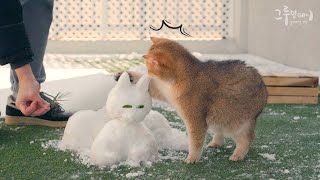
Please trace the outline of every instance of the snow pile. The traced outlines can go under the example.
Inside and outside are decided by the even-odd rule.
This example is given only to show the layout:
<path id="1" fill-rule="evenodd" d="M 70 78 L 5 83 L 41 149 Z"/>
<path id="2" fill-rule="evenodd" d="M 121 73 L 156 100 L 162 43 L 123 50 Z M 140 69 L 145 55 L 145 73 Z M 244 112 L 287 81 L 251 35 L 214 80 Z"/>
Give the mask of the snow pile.
<path id="1" fill-rule="evenodd" d="M 105 107 L 97 111 L 89 110 L 77 112 L 70 118 L 66 127 L 63 138 L 59 145 L 61 150 L 69 149 L 75 151 L 79 154 L 80 159 L 87 164 L 93 164 L 101 166 L 111 166 L 115 164 L 122 163 L 137 167 L 142 161 L 145 164 L 155 161 L 158 154 L 159 149 L 187 150 L 187 139 L 186 134 L 176 129 L 171 128 L 166 118 L 158 112 L 152 111 L 150 112 L 152 104 L 148 90 L 149 78 L 143 76 L 135 86 L 130 83 L 128 74 L 124 73 L 120 78 L 119 81 L 109 93 L 106 92 L 109 96 Z"/>
<path id="2" fill-rule="evenodd" d="M 94 139 L 98 134 L 103 127 L 109 120 L 105 108 L 103 108 L 97 111 L 90 110 L 86 110 L 80 111 L 71 116 L 65 129 L 63 138 L 60 144 L 60 147 L 64 149 L 71 149 L 79 152 L 80 153 L 90 149 L 92 143 Z"/>

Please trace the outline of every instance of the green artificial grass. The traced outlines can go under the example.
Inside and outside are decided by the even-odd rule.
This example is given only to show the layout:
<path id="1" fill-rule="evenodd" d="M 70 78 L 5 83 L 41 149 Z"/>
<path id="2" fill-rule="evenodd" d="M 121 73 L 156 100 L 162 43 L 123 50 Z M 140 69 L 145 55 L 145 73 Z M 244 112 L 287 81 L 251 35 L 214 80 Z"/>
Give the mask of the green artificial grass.
<path id="1" fill-rule="evenodd" d="M 113 169 L 107 168 L 102 169 L 94 166 L 88 166 L 80 163 L 79 159 L 75 153 L 60 151 L 50 144 L 61 138 L 63 133 L 63 128 L 29 127 L 8 127 L 0 120 L 0 179 L 88 179 L 92 178 L 97 179 L 126 179 L 126 175 L 131 176 L 127 173 L 140 173 L 140 175 L 132 178 L 145 179 L 260 179 L 320 179 L 320 104 L 317 105 L 268 105 L 260 116 L 258 120 L 256 132 L 256 138 L 247 156 L 244 161 L 234 162 L 228 160 L 235 146 L 232 141 L 226 140 L 224 147 L 220 149 L 205 149 L 202 156 L 201 162 L 195 165 L 189 165 L 184 163 L 180 160 L 163 160 L 154 164 L 149 167 L 143 166 L 134 168 L 125 166 L 119 166 Z M 185 128 L 175 112 L 167 109 L 154 108 L 167 117 L 173 126 L 183 129 Z M 174 152 L 178 158 L 182 159 L 188 154 L 185 152 Z M 165 156 L 172 151 L 162 151 L 160 155 Z M 207 141 L 211 139 L 209 135 Z"/>

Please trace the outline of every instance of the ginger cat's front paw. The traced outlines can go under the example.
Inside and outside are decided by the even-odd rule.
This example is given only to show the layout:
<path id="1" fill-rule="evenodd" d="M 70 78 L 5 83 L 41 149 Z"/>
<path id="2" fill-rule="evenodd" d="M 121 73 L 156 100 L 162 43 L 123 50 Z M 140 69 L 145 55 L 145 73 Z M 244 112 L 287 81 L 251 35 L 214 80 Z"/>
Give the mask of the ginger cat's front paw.
<path id="1" fill-rule="evenodd" d="M 208 148 L 218 148 L 222 147 L 222 144 L 216 143 L 217 142 L 212 142 L 208 144 L 207 147 Z"/>
<path id="2" fill-rule="evenodd" d="M 245 156 L 241 155 L 234 154 L 230 156 L 229 160 L 234 161 L 238 161 L 243 160 Z"/>
<path id="3" fill-rule="evenodd" d="M 189 154 L 187 158 L 185 159 L 185 163 L 190 164 L 194 164 L 199 162 L 200 158 L 200 156 L 192 155 Z"/>

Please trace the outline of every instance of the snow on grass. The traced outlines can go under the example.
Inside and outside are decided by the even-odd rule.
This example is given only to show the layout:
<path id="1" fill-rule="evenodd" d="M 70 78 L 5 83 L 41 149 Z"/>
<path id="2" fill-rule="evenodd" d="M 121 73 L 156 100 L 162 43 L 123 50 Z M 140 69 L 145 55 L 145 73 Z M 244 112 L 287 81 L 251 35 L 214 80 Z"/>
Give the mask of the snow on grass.
<path id="1" fill-rule="evenodd" d="M 293 119 L 295 120 L 297 120 L 302 119 L 298 116 L 294 116 Z"/>
<path id="2" fill-rule="evenodd" d="M 49 148 L 59 149 L 58 148 L 58 146 L 59 140 L 50 140 L 46 142 L 41 142 L 41 147 L 46 150 Z"/>
<path id="3" fill-rule="evenodd" d="M 286 168 L 283 172 L 283 173 L 288 174 L 291 172 L 287 169 Z"/>
<path id="4" fill-rule="evenodd" d="M 285 115 L 287 113 L 285 112 L 270 112 L 270 115 L 279 116 Z"/>
<path id="5" fill-rule="evenodd" d="M 230 162 L 228 159 L 234 149 L 234 144 L 230 141 L 226 139 L 225 146 L 220 149 L 211 149 L 205 148 L 199 165 L 186 165 L 182 162 L 187 155 L 187 151 L 177 151 L 161 150 L 159 160 L 151 165 L 131 168 L 123 164 L 119 164 L 112 167 L 101 168 L 93 166 L 83 166 L 77 153 L 69 151 L 63 153 L 56 149 L 54 141 L 49 141 L 48 138 L 44 139 L 28 139 L 27 144 L 31 146 L 37 146 L 43 143 L 43 147 L 47 148 L 38 155 L 44 156 L 38 159 L 49 159 L 64 167 L 68 172 L 62 177 L 70 179 L 72 175 L 80 175 L 79 179 L 90 179 L 90 177 L 98 178 L 104 176 L 112 176 L 112 179 L 125 179 L 127 174 L 135 176 L 139 170 L 145 174 L 131 178 L 133 179 L 164 179 L 168 178 L 173 179 L 199 179 L 203 178 L 208 179 L 225 179 L 228 177 L 235 177 L 235 179 L 279 179 L 279 177 L 286 179 L 316 179 L 320 172 L 319 165 L 319 153 L 317 151 L 320 147 L 316 137 L 319 136 L 317 119 L 312 119 L 301 126 L 294 125 L 292 119 L 300 113 L 292 106 L 267 106 L 273 112 L 286 112 L 287 114 L 281 117 L 270 115 L 267 110 L 262 115 L 257 126 L 257 136 L 245 160 L 237 163 Z M 297 110 L 310 113 L 308 115 L 299 115 L 299 117 L 314 117 L 317 107 L 309 106 L 305 106 Z M 58 131 L 49 130 L 49 134 L 53 134 L 58 136 L 50 136 L 50 138 L 61 138 L 62 129 Z M 166 118 L 175 121 L 176 112 L 166 112 Z M 59 162 L 57 156 L 63 156 Z M 34 144 L 30 145 L 29 141 L 34 141 Z M 274 155 L 275 160 L 269 160 Z M 279 127 L 278 123 L 284 125 Z M 308 139 L 308 141 L 303 141 L 303 139 Z M 261 156 L 265 153 L 266 157 Z M 227 171 L 225 167 L 228 167 Z M 27 130 L 28 128 L 22 129 Z"/>
<path id="6" fill-rule="evenodd" d="M 69 178 L 72 179 L 79 179 L 81 177 L 78 175 L 73 175 Z"/>
<path id="7" fill-rule="evenodd" d="M 8 128 L 12 131 L 17 131 L 26 127 L 22 126 L 17 126 L 19 127 L 10 128 L 12 127 Z"/>
<path id="8" fill-rule="evenodd" d="M 275 157 L 276 155 L 275 154 L 261 153 L 259 153 L 259 155 L 268 160 L 269 160 L 273 161 L 277 159 Z"/>
<path id="9" fill-rule="evenodd" d="M 139 171 L 135 172 L 131 172 L 126 174 L 125 177 L 128 178 L 135 178 L 139 176 L 141 176 L 145 174 L 143 171 Z"/>

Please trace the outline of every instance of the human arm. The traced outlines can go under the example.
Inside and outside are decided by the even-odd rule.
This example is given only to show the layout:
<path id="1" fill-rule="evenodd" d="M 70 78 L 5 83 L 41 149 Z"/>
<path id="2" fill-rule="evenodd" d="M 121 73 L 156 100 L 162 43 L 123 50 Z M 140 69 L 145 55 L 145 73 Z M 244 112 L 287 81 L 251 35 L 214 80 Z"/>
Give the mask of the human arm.
<path id="1" fill-rule="evenodd" d="M 39 95 L 40 89 L 40 85 L 36 80 L 30 67 L 29 63 L 33 61 L 33 55 L 29 41 L 24 26 L 22 12 L 22 8 L 19 0 L 0 0 L 0 65 L 10 64 L 11 68 L 16 72 L 19 82 L 19 89 L 18 94 L 16 98 L 16 105 L 24 115 L 29 116 L 38 116 L 43 114 L 50 109 L 49 103 L 45 102 Z"/>
<path id="2" fill-rule="evenodd" d="M 16 69 L 15 69 L 17 76 L 19 80 L 19 88 L 17 97 L 16 101 L 16 105 L 23 114 L 27 116 L 39 116 L 45 113 L 50 110 L 50 104 L 45 101 L 41 98 L 39 94 L 40 90 L 40 86 L 38 82 L 36 80 L 32 72 L 31 68 L 29 64 L 23 66 Z"/>
<path id="3" fill-rule="evenodd" d="M 33 54 L 30 45 L 25 29 L 23 21 L 22 10 L 21 4 L 20 4 L 19 0 L 0 0 L 0 65 L 10 64 L 13 69 L 18 68 L 26 64 L 28 64 L 33 60 L 32 58 Z"/>

